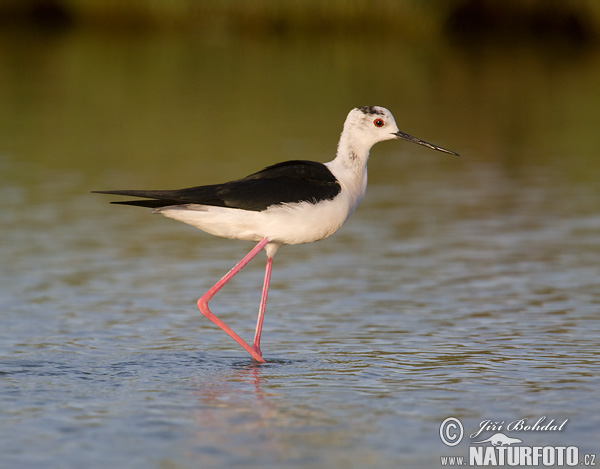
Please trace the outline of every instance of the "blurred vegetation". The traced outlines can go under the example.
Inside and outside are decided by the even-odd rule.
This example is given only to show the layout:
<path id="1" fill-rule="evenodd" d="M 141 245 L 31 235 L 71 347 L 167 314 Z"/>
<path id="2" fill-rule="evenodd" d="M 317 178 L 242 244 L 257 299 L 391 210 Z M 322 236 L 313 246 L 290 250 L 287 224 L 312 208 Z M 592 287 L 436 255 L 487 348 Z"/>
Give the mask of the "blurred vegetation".
<path id="1" fill-rule="evenodd" d="M 600 2 L 593 0 L 382 0 L 375 2 L 368 0 L 177 0 L 3 0 L 0 4 L 0 25 L 24 25 L 49 28 L 62 28 L 79 26 L 134 30 L 184 30 L 203 33 L 223 32 L 273 34 L 289 34 L 300 33 L 325 34 L 345 32 L 356 34 L 365 32 L 386 35 L 418 36 L 444 33 L 465 37 L 487 35 L 509 37 L 545 38 L 558 36 L 580 42 L 598 39 L 600 35 Z"/>

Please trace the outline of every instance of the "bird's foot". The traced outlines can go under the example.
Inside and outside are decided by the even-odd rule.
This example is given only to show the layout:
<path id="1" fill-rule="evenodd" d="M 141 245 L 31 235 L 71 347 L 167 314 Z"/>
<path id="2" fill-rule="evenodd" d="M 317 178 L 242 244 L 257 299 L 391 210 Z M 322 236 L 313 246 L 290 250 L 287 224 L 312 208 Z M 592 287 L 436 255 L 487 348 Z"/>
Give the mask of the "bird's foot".
<path id="1" fill-rule="evenodd" d="M 252 356 L 253 360 L 259 363 L 265 363 L 266 361 L 262 358 L 262 354 L 259 347 L 251 347 L 228 326 L 211 312 L 208 306 L 208 301 L 205 296 L 205 295 L 198 300 L 197 304 L 202 314 L 218 326 L 234 340 Z"/>

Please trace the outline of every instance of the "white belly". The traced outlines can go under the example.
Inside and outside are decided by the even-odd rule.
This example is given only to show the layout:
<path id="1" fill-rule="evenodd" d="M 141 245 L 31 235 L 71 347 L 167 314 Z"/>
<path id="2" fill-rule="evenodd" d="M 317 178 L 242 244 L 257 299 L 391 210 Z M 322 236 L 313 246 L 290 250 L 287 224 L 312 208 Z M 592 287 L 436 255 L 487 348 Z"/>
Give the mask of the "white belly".
<path id="1" fill-rule="evenodd" d="M 350 214 L 349 207 L 342 192 L 335 199 L 314 204 L 307 202 L 295 203 L 272 206 L 261 212 L 222 207 L 193 204 L 160 208 L 154 211 L 165 216 L 194 226 L 206 232 L 217 236 L 241 240 L 258 241 L 266 237 L 272 242 L 280 244 L 297 244 L 313 242 L 328 237 L 340 228 Z"/>

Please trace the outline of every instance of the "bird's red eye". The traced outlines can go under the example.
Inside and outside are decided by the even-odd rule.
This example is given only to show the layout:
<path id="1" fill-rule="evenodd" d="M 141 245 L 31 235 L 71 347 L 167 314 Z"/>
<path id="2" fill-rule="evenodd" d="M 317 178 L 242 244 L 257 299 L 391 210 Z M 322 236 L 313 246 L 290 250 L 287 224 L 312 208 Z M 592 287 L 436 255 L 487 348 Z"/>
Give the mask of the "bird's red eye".
<path id="1" fill-rule="evenodd" d="M 375 119 L 374 121 L 374 125 L 377 127 L 382 127 L 384 125 L 384 121 L 381 119 Z"/>

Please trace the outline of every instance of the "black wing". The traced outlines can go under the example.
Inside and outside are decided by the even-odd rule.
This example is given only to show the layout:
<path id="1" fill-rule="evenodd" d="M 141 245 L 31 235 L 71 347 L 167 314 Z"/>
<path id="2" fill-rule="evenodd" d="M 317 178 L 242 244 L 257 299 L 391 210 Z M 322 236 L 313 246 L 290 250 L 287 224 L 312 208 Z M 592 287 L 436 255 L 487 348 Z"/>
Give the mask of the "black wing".
<path id="1" fill-rule="evenodd" d="M 305 201 L 312 203 L 333 199 L 341 190 L 340 184 L 328 168 L 322 163 L 308 161 L 296 160 L 276 164 L 241 179 L 221 184 L 200 186 L 176 190 L 132 190 L 98 191 L 92 192 L 146 198 L 152 200 L 137 200 L 112 203 L 157 208 L 176 205 L 197 204 L 227 207 L 255 211 L 261 211 L 272 205 Z"/>

